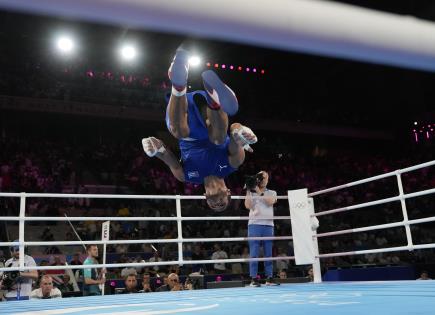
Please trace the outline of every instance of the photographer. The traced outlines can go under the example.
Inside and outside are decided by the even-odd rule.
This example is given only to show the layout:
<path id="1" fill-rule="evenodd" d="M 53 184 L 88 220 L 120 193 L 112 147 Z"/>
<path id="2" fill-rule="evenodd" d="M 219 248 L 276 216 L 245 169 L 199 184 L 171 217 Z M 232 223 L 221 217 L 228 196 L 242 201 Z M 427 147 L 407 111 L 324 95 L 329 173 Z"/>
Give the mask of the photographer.
<path id="1" fill-rule="evenodd" d="M 248 237 L 269 237 L 274 236 L 274 224 L 273 219 L 258 219 L 255 217 L 273 217 L 273 206 L 277 201 L 277 195 L 276 191 L 267 189 L 269 177 L 268 173 L 264 170 L 253 176 L 248 177 L 246 181 L 246 186 L 247 190 L 245 202 L 245 207 L 250 210 L 249 215 L 250 219 L 248 223 Z M 259 254 L 260 244 L 263 242 L 264 257 L 272 257 L 272 240 L 249 240 L 250 258 L 258 258 Z M 258 268 L 258 261 L 251 261 L 249 265 L 251 281 L 251 286 L 259 287 L 260 284 L 257 278 Z M 267 276 L 266 285 L 277 285 L 273 280 L 273 261 L 265 261 L 265 272 Z"/>
<path id="2" fill-rule="evenodd" d="M 7 301 L 22 300 L 28 300 L 30 296 L 32 290 L 32 286 L 33 280 L 38 280 L 38 273 L 35 269 L 30 271 L 7 271 L 3 273 L 0 284 L 0 288 L 6 291 L 4 296 Z M 19 246 L 14 246 L 10 248 L 11 258 L 5 262 L 5 267 L 19 267 Z M 29 267 L 32 266 L 36 266 L 35 260 L 31 256 L 25 255 L 24 258 L 24 265 Z M 18 240 L 13 241 L 18 243 Z"/>

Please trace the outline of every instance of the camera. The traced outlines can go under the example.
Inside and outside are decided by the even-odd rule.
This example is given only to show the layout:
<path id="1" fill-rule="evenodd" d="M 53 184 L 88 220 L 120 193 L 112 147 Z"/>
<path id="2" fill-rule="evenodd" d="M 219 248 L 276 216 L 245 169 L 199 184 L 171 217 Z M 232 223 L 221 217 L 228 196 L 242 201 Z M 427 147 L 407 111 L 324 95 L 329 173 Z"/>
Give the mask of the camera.
<path id="1" fill-rule="evenodd" d="M 12 288 L 16 283 L 20 276 L 20 275 L 19 271 L 7 271 L 3 273 L 2 282 L 2 284 L 5 290 L 11 290 Z"/>
<path id="2" fill-rule="evenodd" d="M 185 284 L 191 284 L 193 290 L 204 289 L 204 276 L 202 275 L 194 275 L 196 276 L 191 275 L 186 278 Z"/>
<path id="3" fill-rule="evenodd" d="M 260 173 L 250 176 L 245 176 L 245 188 L 252 192 L 255 192 L 255 189 L 258 185 L 264 178 L 263 174 L 260 171 Z"/>

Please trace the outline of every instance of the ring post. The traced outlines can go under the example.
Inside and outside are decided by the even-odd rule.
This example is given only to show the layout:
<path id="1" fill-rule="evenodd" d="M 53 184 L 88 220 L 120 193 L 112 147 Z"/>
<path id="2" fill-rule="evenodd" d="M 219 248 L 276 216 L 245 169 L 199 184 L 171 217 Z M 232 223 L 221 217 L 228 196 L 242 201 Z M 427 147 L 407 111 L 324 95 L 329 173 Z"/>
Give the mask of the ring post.
<path id="1" fill-rule="evenodd" d="M 182 223 L 181 206 L 181 202 L 180 195 L 176 195 L 176 208 L 177 222 L 178 242 L 178 259 L 180 263 L 178 264 L 183 265 L 183 246 L 182 239 L 183 241 L 182 230 Z"/>
<path id="2" fill-rule="evenodd" d="M 19 248 L 19 266 L 21 271 L 24 270 L 24 261 L 25 250 L 24 252 L 25 247 L 24 243 L 25 223 L 25 219 L 26 199 L 26 194 L 25 192 L 21 192 L 20 197 L 20 209 L 19 230 L 19 243 L 20 241 Z"/>
<path id="3" fill-rule="evenodd" d="M 402 185 L 401 175 L 400 171 L 396 171 L 396 176 L 399 192 L 399 196 L 402 197 L 401 199 L 400 199 L 403 217 L 403 221 L 405 229 L 407 239 L 407 243 L 410 248 L 410 251 L 414 250 L 413 249 L 413 243 L 412 236 L 410 228 L 405 199 L 403 197 L 404 195 L 403 184 Z"/>
<path id="4" fill-rule="evenodd" d="M 104 221 L 102 225 L 102 241 L 108 241 L 110 237 L 110 221 Z M 103 245 L 103 263 L 105 266 L 106 262 L 106 248 L 107 244 L 105 242 Z M 105 293 L 105 284 L 103 284 L 101 290 L 103 296 Z M 103 273 L 101 278 L 105 278 L 105 273 Z"/>
<path id="5" fill-rule="evenodd" d="M 291 221 L 295 261 L 295 265 L 311 265 L 315 264 L 315 248 L 313 238 L 311 211 L 313 212 L 313 206 L 309 204 L 307 189 L 300 189 L 296 190 L 288 191 L 288 199 L 290 210 Z"/>
<path id="6" fill-rule="evenodd" d="M 314 216 L 314 202 L 313 198 L 308 198 L 308 209 L 307 209 L 311 217 L 311 229 L 313 234 L 312 239 L 314 250 L 315 257 L 313 265 L 312 264 L 314 279 L 314 283 L 322 283 L 321 268 L 319 254 L 318 242 L 317 235 L 317 229 L 319 225 L 318 219 Z"/>

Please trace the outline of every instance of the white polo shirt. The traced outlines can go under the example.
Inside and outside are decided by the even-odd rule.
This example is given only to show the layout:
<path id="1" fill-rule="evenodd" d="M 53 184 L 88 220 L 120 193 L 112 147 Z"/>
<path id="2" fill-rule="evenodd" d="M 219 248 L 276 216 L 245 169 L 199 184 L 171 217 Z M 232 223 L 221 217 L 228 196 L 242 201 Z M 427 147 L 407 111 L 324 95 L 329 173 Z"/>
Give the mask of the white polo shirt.
<path id="1" fill-rule="evenodd" d="M 21 278 L 13 287 L 13 289 L 8 291 L 5 295 L 5 299 L 6 298 L 27 297 L 31 297 L 30 296 L 32 290 L 32 286 L 33 280 L 30 278 Z M 19 259 L 11 258 L 5 262 L 5 267 L 19 267 Z M 24 258 L 24 266 L 36 266 L 35 260 L 31 256 L 25 255 Z M 24 271 L 27 272 L 29 271 Z"/>
<path id="2" fill-rule="evenodd" d="M 249 218 L 248 225 L 254 224 L 257 225 L 265 225 L 274 226 L 273 219 L 256 219 L 256 217 L 273 217 L 273 205 L 270 206 L 266 204 L 265 200 L 260 198 L 255 198 L 261 195 L 255 193 L 251 193 L 253 198 L 252 199 L 252 206 L 249 213 Z M 277 196 L 276 191 L 272 190 L 266 189 L 263 196 Z"/>
<path id="3" fill-rule="evenodd" d="M 31 294 L 30 298 L 33 299 L 43 299 L 42 289 L 40 288 L 32 291 Z M 62 296 L 61 291 L 57 288 L 53 288 L 50 292 L 49 298 L 51 299 L 54 298 L 62 298 Z"/>

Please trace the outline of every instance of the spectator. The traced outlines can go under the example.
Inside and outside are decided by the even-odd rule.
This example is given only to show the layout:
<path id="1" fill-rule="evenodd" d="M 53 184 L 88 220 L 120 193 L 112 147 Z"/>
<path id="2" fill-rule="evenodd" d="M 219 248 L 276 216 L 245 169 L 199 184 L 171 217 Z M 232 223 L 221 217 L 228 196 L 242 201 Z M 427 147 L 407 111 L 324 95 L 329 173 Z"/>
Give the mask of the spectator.
<path id="1" fill-rule="evenodd" d="M 163 259 L 159 257 L 159 253 L 158 251 L 154 251 L 154 255 L 149 260 L 149 262 L 161 262 L 162 260 Z M 158 265 L 155 265 L 151 267 L 149 271 L 153 274 L 155 275 L 158 272 L 160 268 Z"/>
<path id="2" fill-rule="evenodd" d="M 76 240 L 72 233 L 70 232 L 66 232 L 65 237 L 65 241 L 74 241 Z"/>
<path id="3" fill-rule="evenodd" d="M 65 265 L 61 260 L 60 256 L 55 255 L 53 260 L 54 260 L 51 266 L 63 266 Z M 64 270 L 58 269 L 60 270 L 51 270 L 48 272 L 47 270 L 47 273 L 54 274 L 64 274 L 65 272 L 65 270 Z"/>
<path id="4" fill-rule="evenodd" d="M 311 268 L 309 268 L 307 272 L 307 278 L 308 278 L 310 282 L 314 282 L 314 276 L 313 269 Z"/>
<path id="5" fill-rule="evenodd" d="M 83 264 L 81 260 L 80 259 L 80 253 L 75 253 L 77 254 L 74 254 L 69 264 L 70 265 L 76 266 L 81 265 Z M 76 272 L 80 270 L 78 269 L 72 269 L 72 271 L 75 275 L 76 279 L 78 278 L 78 273 Z"/>
<path id="6" fill-rule="evenodd" d="M 284 260 L 276 260 L 276 270 L 288 270 L 289 266 L 289 262 L 290 261 L 282 259 Z M 282 247 L 278 247 L 278 252 L 277 257 L 286 257 L 287 255 L 284 248 Z"/>
<path id="7" fill-rule="evenodd" d="M 62 282 L 58 287 L 58 288 L 61 292 L 63 294 L 67 292 L 73 292 L 74 290 L 73 284 L 70 283 L 70 277 L 68 274 L 64 274 L 62 278 Z"/>
<path id="8" fill-rule="evenodd" d="M 172 273 L 168 275 L 167 280 L 167 284 L 165 284 L 159 287 L 156 291 L 156 292 L 173 291 L 178 291 L 183 290 L 183 286 L 180 284 L 178 275 L 176 273 Z"/>
<path id="9" fill-rule="evenodd" d="M 139 292 L 143 293 L 147 293 L 152 292 L 154 291 L 151 285 L 151 281 L 150 280 L 151 278 L 149 273 L 144 273 L 142 277 L 142 290 Z"/>
<path id="10" fill-rule="evenodd" d="M 197 244 L 195 244 L 194 247 L 191 257 L 192 260 L 206 260 L 206 256 L 205 256 L 202 248 L 201 245 Z M 192 272 L 200 272 L 206 270 L 205 265 L 203 264 L 193 264 L 192 267 Z"/>
<path id="11" fill-rule="evenodd" d="M 221 246 L 217 243 L 215 243 L 214 246 L 214 251 L 212 254 L 211 259 L 214 260 L 224 259 L 228 259 L 228 255 L 225 251 L 221 249 Z M 216 263 L 212 266 L 214 266 L 214 272 L 218 274 L 221 273 L 225 273 L 226 271 L 226 267 L 225 263 Z"/>
<path id="12" fill-rule="evenodd" d="M 234 274 L 242 274 L 243 272 L 242 268 L 242 264 L 239 262 L 235 263 L 232 263 L 231 266 L 231 273 Z M 240 249 L 239 247 L 234 247 L 230 255 L 230 259 L 239 259 L 241 258 L 240 251 L 239 253 Z"/>
<path id="13" fill-rule="evenodd" d="M 75 254 L 74 254 L 70 262 L 69 261 L 69 265 L 81 265 L 83 264 L 81 260 L 80 259 L 80 255 L 81 254 L 77 253 Z"/>
<path id="14" fill-rule="evenodd" d="M 429 276 L 428 272 L 424 270 L 420 273 L 420 277 L 417 279 L 415 280 L 432 280 Z"/>
<path id="15" fill-rule="evenodd" d="M 127 276 L 131 274 L 137 275 L 137 272 L 135 267 L 129 266 L 125 266 L 121 271 L 121 277 L 125 279 L 126 279 Z M 131 259 L 129 257 L 127 261 L 124 262 L 128 263 L 131 263 Z"/>
<path id="16" fill-rule="evenodd" d="M 245 258 L 250 258 L 249 248 L 246 245 L 244 248 L 243 246 L 241 257 L 242 258 L 247 259 Z M 248 273 L 249 271 L 249 263 L 243 263 L 242 265 L 242 269 L 243 273 Z"/>
<path id="17" fill-rule="evenodd" d="M 137 287 L 137 283 L 136 274 L 134 273 L 130 274 L 125 278 L 124 284 L 125 282 L 125 289 L 123 292 L 124 294 L 137 293 L 138 293 Z"/>
<path id="18" fill-rule="evenodd" d="M 62 294 L 60 290 L 57 288 L 53 287 L 53 281 L 52 277 L 48 275 L 45 275 L 41 277 L 40 284 L 40 288 L 36 289 L 31 292 L 31 299 L 47 299 L 58 298 L 62 298 Z"/>
<path id="19" fill-rule="evenodd" d="M 287 279 L 287 274 L 286 270 L 280 270 L 279 273 L 279 279 Z"/>

